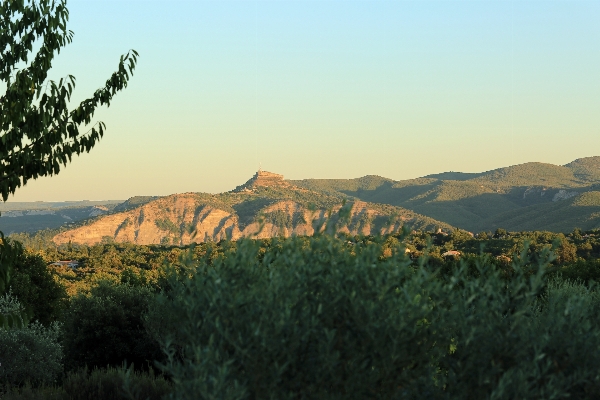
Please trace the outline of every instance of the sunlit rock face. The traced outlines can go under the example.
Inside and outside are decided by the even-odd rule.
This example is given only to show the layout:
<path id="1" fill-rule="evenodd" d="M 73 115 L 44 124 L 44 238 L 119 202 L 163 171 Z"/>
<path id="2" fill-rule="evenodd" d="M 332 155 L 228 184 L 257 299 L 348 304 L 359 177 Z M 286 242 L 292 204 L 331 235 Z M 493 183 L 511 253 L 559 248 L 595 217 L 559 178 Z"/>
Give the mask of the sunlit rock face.
<path id="1" fill-rule="evenodd" d="M 267 187 L 271 186 L 280 187 L 291 187 L 292 185 L 285 181 L 283 175 L 278 174 L 266 171 L 259 170 L 252 178 L 242 185 L 239 186 L 234 189 L 233 192 L 237 192 L 252 191 L 260 187 Z"/>
<path id="2" fill-rule="evenodd" d="M 60 233 L 53 238 L 56 244 L 75 243 L 91 245 L 105 241 L 126 242 L 144 245 L 153 244 L 185 245 L 195 242 L 218 241 L 226 239 L 236 240 L 243 237 L 266 238 L 279 236 L 288 237 L 295 235 L 312 235 L 317 230 L 329 229 L 354 235 L 378 234 L 399 231 L 406 222 L 412 226 L 432 229 L 437 226 L 450 230 L 450 226 L 399 207 L 379 205 L 351 199 L 345 203 L 343 198 L 295 186 L 284 180 L 282 175 L 259 170 L 249 181 L 230 192 L 215 195 L 203 193 L 184 193 L 158 198 L 132 209 L 99 217 L 86 225 Z"/>

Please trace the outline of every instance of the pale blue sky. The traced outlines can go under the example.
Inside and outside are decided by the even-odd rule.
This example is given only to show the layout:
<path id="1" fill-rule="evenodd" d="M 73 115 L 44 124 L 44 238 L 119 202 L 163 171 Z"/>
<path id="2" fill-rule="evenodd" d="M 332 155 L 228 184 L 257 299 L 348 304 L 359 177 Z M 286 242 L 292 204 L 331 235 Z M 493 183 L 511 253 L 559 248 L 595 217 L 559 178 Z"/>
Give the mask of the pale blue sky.
<path id="1" fill-rule="evenodd" d="M 104 199 L 123 199 L 136 195 L 163 195 L 188 191 L 219 192 L 229 190 L 248 179 L 259 168 L 283 174 L 288 178 L 351 178 L 374 174 L 401 180 L 449 170 L 475 172 L 531 161 L 565 164 L 576 158 L 600 154 L 600 1 L 585 1 L 145 1 L 69 0 L 70 27 L 75 33 L 74 42 L 62 51 L 51 74 L 54 79 L 71 73 L 77 77 L 76 100 L 89 95 L 106 80 L 116 66 L 120 55 L 132 47 L 140 53 L 139 64 L 129 87 L 97 117 L 108 125 L 105 137 L 90 153 L 78 157 L 56 177 L 39 179 L 18 190 L 13 201 Z"/>

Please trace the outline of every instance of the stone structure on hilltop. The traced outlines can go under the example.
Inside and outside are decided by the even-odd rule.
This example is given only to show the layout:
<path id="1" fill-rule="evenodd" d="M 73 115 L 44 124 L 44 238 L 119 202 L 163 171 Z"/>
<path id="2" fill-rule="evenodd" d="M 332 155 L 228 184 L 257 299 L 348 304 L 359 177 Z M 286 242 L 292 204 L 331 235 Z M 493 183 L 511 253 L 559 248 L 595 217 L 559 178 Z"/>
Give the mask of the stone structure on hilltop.
<path id="1" fill-rule="evenodd" d="M 251 191 L 258 187 L 278 186 L 281 187 L 283 186 L 286 187 L 291 185 L 288 182 L 284 181 L 284 175 L 276 174 L 271 172 L 259 170 L 253 177 L 244 184 L 237 187 L 232 191 L 236 192 L 247 191 Z"/>
<path id="2" fill-rule="evenodd" d="M 106 214 L 82 226 L 62 232 L 52 238 L 57 245 L 72 243 L 91 245 L 103 242 L 107 237 L 117 243 L 134 243 L 140 245 L 158 244 L 184 246 L 194 242 L 218 242 L 222 240 L 235 240 L 246 237 L 259 239 L 268 238 L 313 235 L 316 229 L 325 229 L 325 220 L 336 217 L 343 206 L 341 197 L 297 187 L 284 179 L 283 175 L 260 170 L 251 178 L 234 190 L 235 194 L 182 193 L 157 198 L 143 197 L 129 199 L 121 211 Z M 348 202 L 348 221 L 335 225 L 337 230 L 351 236 L 360 235 L 373 235 L 399 232 L 406 223 L 421 230 L 439 226 L 448 231 L 454 229 L 442 222 L 422 217 L 408 210 L 386 205 L 375 205 L 358 200 Z"/>

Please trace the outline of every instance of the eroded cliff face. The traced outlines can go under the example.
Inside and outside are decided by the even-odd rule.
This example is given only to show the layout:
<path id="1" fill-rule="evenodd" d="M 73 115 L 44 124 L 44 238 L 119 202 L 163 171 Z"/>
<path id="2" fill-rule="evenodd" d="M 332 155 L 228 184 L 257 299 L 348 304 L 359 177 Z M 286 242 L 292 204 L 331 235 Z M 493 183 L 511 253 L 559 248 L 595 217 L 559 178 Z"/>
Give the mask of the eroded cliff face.
<path id="1" fill-rule="evenodd" d="M 91 245 L 110 240 L 140 244 L 166 244 L 185 245 L 193 242 L 218 241 L 229 238 L 235 240 L 243 237 L 266 238 L 278 236 L 289 237 L 293 235 L 312 235 L 316 229 L 324 230 L 328 225 L 331 230 L 353 234 L 365 234 L 389 233 L 400 230 L 404 223 L 414 222 L 414 217 L 407 215 L 399 217 L 369 208 L 368 203 L 358 201 L 346 204 L 348 219 L 342 220 L 339 215 L 341 204 L 330 210 L 311 210 L 291 200 L 277 201 L 261 210 L 252 223 L 240 225 L 238 215 L 206 204 L 200 204 L 194 194 L 179 194 L 166 197 L 129 211 L 103 217 L 88 225 L 64 232 L 54 237 L 54 243 L 61 244 L 70 242 Z"/>
<path id="2" fill-rule="evenodd" d="M 405 222 L 423 228 L 431 228 L 435 225 L 447 228 L 446 224 L 435 221 L 398 207 L 377 205 L 360 201 L 351 201 L 344 205 L 341 199 L 294 186 L 283 180 L 283 175 L 260 171 L 243 185 L 230 192 L 218 195 L 212 195 L 192 193 L 177 194 L 156 199 L 133 209 L 101 217 L 86 225 L 59 234 L 53 239 L 56 244 L 75 243 L 91 245 L 106 241 L 126 242 L 144 245 L 153 244 L 187 245 L 193 242 L 219 241 L 225 239 L 235 240 L 243 237 L 266 238 L 278 236 L 313 235 L 316 229 L 367 235 L 394 232 L 400 230 Z M 323 204 L 330 204 L 329 208 L 308 205 L 307 195 Z"/>
<path id="3" fill-rule="evenodd" d="M 192 242 L 192 236 L 195 231 L 195 241 L 214 240 L 218 241 L 227 237 L 228 232 L 236 222 L 237 217 L 228 212 L 205 205 L 200 205 L 195 195 L 190 193 L 173 195 L 158 199 L 135 209 L 128 211 L 106 216 L 88 225 L 64 232 L 54 237 L 54 242 L 58 244 L 71 242 L 92 245 L 108 238 L 118 242 L 127 242 L 139 244 L 188 244 Z M 180 243 L 172 243 L 174 238 Z"/>

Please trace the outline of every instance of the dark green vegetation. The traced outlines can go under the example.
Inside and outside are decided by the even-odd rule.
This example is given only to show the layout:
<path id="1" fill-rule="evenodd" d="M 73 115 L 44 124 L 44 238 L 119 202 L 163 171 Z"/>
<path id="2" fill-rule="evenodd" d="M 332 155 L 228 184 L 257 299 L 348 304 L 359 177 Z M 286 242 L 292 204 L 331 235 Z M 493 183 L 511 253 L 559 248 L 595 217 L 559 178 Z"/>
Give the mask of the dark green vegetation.
<path id="1" fill-rule="evenodd" d="M 382 246 L 357 244 L 326 237 L 276 241 L 265 251 L 256 242 L 242 241 L 233 253 L 195 266 L 191 279 L 175 281 L 170 292 L 158 297 L 148 316 L 148 324 L 168 351 L 169 360 L 164 369 L 174 376 L 174 398 L 475 398 L 540 398 L 570 395 L 575 398 L 595 398 L 600 392 L 597 370 L 600 360 L 596 352 L 600 342 L 597 320 L 594 314 L 600 304 L 596 290 L 560 281 L 545 281 L 543 271 L 549 253 L 540 253 L 537 264 L 526 261 L 525 256 L 506 272 L 480 259 L 469 269 L 466 265 L 441 276 L 427 265 L 413 267 L 400 246 L 392 249 L 390 257 L 382 257 Z"/>
<path id="2" fill-rule="evenodd" d="M 383 236 L 318 236 L 209 243 L 186 247 L 143 246 L 116 244 L 55 246 L 49 240 L 20 255 L 35 265 L 38 259 L 78 259 L 81 268 L 50 267 L 40 281 L 31 281 L 32 293 L 59 281 L 71 295 L 48 316 L 44 324 L 30 324 L 0 336 L 0 346 L 19 347 L 23 362 L 5 370 L 4 384 L 10 383 L 10 398 L 73 398 L 75 391 L 98 390 L 90 398 L 114 398 L 133 385 L 144 397 L 157 398 L 168 392 L 176 398 L 481 398 L 547 398 L 565 396 L 595 399 L 600 393 L 600 382 L 595 374 L 600 366 L 600 328 L 596 315 L 600 306 L 600 296 L 593 281 L 600 279 L 600 231 L 574 231 L 567 235 L 548 232 L 497 232 L 475 236 L 458 229 L 449 234 L 420 232 Z M 34 366 L 43 360 L 48 363 L 42 376 Z M 448 250 L 460 250 L 461 256 L 442 256 Z M 4 298 L 5 308 L 20 299 Z M 38 298 L 28 307 L 37 308 L 44 300 Z M 155 377 L 150 367 L 160 368 L 161 374 Z"/>
<path id="3" fill-rule="evenodd" d="M 143 400 L 159 400 L 172 391 L 172 384 L 162 376 L 155 376 L 153 369 L 148 373 L 143 373 L 136 371 L 131 367 L 127 368 L 122 366 L 90 370 L 84 369 L 68 373 L 59 387 L 48 385 L 37 387 L 28 383 L 20 387 L 9 387 L 1 399 L 6 400 L 122 400 L 138 399 Z"/>
<path id="4" fill-rule="evenodd" d="M 152 338 L 144 327 L 143 317 L 147 311 L 149 302 L 155 297 L 156 286 L 145 285 L 145 280 L 127 270 L 121 274 L 122 283 L 103 280 L 100 272 L 96 277 L 98 281 L 86 290 L 69 297 L 59 278 L 60 272 L 48 267 L 40 255 L 24 249 L 18 243 L 8 241 L 0 254 L 5 254 L 7 249 L 12 252 L 12 272 L 8 292 L 0 297 L 0 314 L 18 316 L 19 322 L 0 328 L 0 393 L 2 398 L 129 399 L 158 399 L 171 390 L 171 384 L 162 375 L 155 376 L 152 367 L 155 362 L 165 358 L 157 341 Z"/>
<path id="5" fill-rule="evenodd" d="M 472 235 L 466 231 L 455 230 L 448 234 L 414 231 L 401 240 L 414 265 L 418 264 L 420 257 L 427 256 L 429 265 L 436 267 L 454 268 L 459 264 L 459 260 L 468 261 L 479 256 L 482 252 L 490 257 L 489 262 L 495 265 L 507 265 L 507 260 L 527 248 L 529 255 L 533 256 L 545 249 L 554 249 L 557 258 L 553 263 L 552 273 L 560 273 L 575 279 L 600 281 L 600 230 L 587 231 L 575 230 L 569 234 L 546 232 L 508 232 L 502 228 L 494 232 Z M 235 246 L 235 242 L 203 243 L 193 246 L 134 245 L 126 243 L 107 243 L 90 246 L 71 244 L 56 246 L 52 241 L 53 232 L 41 232 L 35 235 L 19 235 L 13 236 L 35 253 L 30 259 L 40 257 L 48 264 L 58 260 L 77 260 L 81 264 L 76 270 L 66 267 L 51 267 L 54 278 L 67 289 L 70 297 L 81 291 L 86 292 L 100 280 L 104 280 L 148 286 L 158 291 L 165 276 L 165 265 L 181 265 L 180 258 L 192 251 L 192 258 L 196 263 L 208 255 L 213 258 L 221 255 L 227 246 Z M 365 244 L 383 240 L 384 257 L 389 255 L 390 249 L 399 244 L 401 236 L 397 234 L 380 238 L 365 236 L 349 237 L 349 241 Z M 442 256 L 445 252 L 453 250 L 460 251 L 461 257 Z M 268 249 L 276 238 L 259 240 Z"/>
<path id="6" fill-rule="evenodd" d="M 55 275 L 41 256 L 27 252 L 23 252 L 19 251 L 17 256 L 12 264 L 13 272 L 10 282 L 10 286 L 11 294 L 17 298 L 27 313 L 29 319 L 47 325 L 56 320 L 61 314 L 67 304 L 67 294 L 64 286 L 55 279 Z"/>
<path id="7" fill-rule="evenodd" d="M 117 71 L 90 97 L 69 111 L 69 104 L 75 85 L 75 77 L 70 75 L 57 82 L 47 79 L 54 57 L 73 39 L 73 32 L 67 30 L 68 12 L 65 1 L 43 0 L 4 1 L 0 3 L 0 76 L 3 90 L 0 101 L 0 193 L 4 201 L 20 187 L 32 179 L 56 174 L 71 161 L 72 157 L 91 150 L 103 135 L 105 127 L 103 122 L 91 123 L 95 113 L 100 106 L 109 106 L 116 93 L 126 88 L 136 66 L 138 54 L 134 49 L 120 58 Z M 10 296 L 7 290 L 10 286 L 16 257 L 20 254 L 19 249 L 6 242 L 0 231 L 0 295 Z M 23 328 L 24 318 L 22 305 L 12 306 L 0 311 L 0 325 Z M 87 129 L 80 133 L 81 128 Z"/>
<path id="8" fill-rule="evenodd" d="M 437 174 L 411 180 L 399 181 L 373 176 L 347 180 L 335 179 L 310 179 L 292 182 L 296 185 L 333 194 L 337 193 L 376 203 L 384 203 L 402 207 L 472 232 L 491 231 L 501 227 L 512 231 L 535 230 L 548 230 L 558 232 L 569 232 L 575 228 L 590 229 L 600 228 L 600 157 L 590 157 L 576 160 L 564 166 L 539 163 L 528 163 L 476 174 L 452 172 Z"/>
<path id="9" fill-rule="evenodd" d="M 162 360 L 164 357 L 157 342 L 153 340 L 144 328 L 143 318 L 153 294 L 148 287 L 125 284 L 116 285 L 105 281 L 101 281 L 86 294 L 82 293 L 71 298 L 70 305 L 63 318 L 63 343 L 65 351 L 65 368 L 70 371 L 85 368 L 100 368 L 109 365 L 117 366 L 124 362 L 131 363 L 145 369 L 154 365 L 154 360 Z"/>

